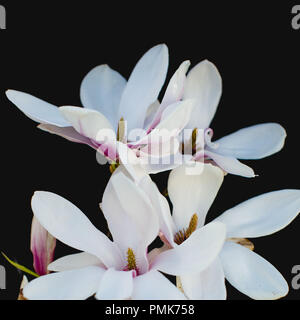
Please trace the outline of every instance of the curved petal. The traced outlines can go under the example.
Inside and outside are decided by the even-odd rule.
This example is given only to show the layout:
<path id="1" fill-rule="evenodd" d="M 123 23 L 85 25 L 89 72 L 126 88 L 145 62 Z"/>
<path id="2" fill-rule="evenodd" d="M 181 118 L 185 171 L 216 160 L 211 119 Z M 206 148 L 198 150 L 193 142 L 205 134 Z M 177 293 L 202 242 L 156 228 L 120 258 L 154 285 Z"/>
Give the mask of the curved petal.
<path id="1" fill-rule="evenodd" d="M 153 268 L 172 275 L 181 276 L 187 274 L 196 274 L 206 269 L 217 257 L 223 246 L 226 235 L 226 228 L 224 224 L 216 222 L 212 222 L 197 230 L 186 240 L 180 245 L 172 249 L 166 251 L 157 256 L 154 260 L 152 267 Z"/>
<path id="2" fill-rule="evenodd" d="M 68 127 L 71 125 L 64 118 L 61 114 L 56 106 L 46 102 L 33 96 L 26 93 L 21 92 L 13 90 L 7 90 L 6 93 L 7 98 L 14 104 L 27 116 L 34 121 L 41 123 L 50 124 L 60 127 Z"/>
<path id="3" fill-rule="evenodd" d="M 228 238 L 249 238 L 265 236 L 272 234 L 284 228 L 294 220 L 298 215 L 300 211 L 300 190 L 281 190 L 268 193 L 255 197 L 244 202 L 225 212 L 220 216 L 216 220 L 226 224 Z"/>
<path id="4" fill-rule="evenodd" d="M 63 128 L 51 125 L 45 124 L 41 124 L 37 127 L 43 131 L 60 136 L 72 142 L 84 144 L 88 145 L 93 148 L 96 149 L 98 148 L 92 143 L 90 139 L 80 134 L 72 127 L 65 127 Z"/>
<path id="5" fill-rule="evenodd" d="M 286 136 L 286 131 L 282 126 L 276 123 L 266 123 L 262 124 L 256 125 L 241 129 L 216 141 L 219 145 L 218 152 L 223 155 L 240 159 L 260 159 L 271 155 L 279 151 L 283 148 Z"/>
<path id="6" fill-rule="evenodd" d="M 23 292 L 24 297 L 30 300 L 85 300 L 95 294 L 99 286 L 101 280 L 105 272 L 105 270 L 101 268 L 92 266 L 86 268 L 55 273 L 40 277 L 30 282 L 24 287 Z"/>
<path id="7" fill-rule="evenodd" d="M 194 163 L 193 165 L 193 169 L 195 169 L 195 174 L 189 174 L 189 169 L 191 169 L 190 165 L 183 165 L 173 170 L 170 174 L 168 182 L 168 191 L 170 199 L 173 205 L 173 217 L 178 231 L 188 227 L 192 216 L 196 213 L 198 217 L 198 227 L 204 225 L 207 212 L 212 204 L 223 182 L 224 176 L 223 172 L 217 167 L 210 164 Z M 196 172 L 196 168 L 199 168 L 199 173 Z"/>
<path id="8" fill-rule="evenodd" d="M 30 247 L 33 255 L 34 261 L 33 263 L 35 272 L 40 275 L 46 275 L 48 272 L 47 266 L 53 261 L 54 253 L 56 245 L 56 239 L 44 228 L 42 226 L 39 222 L 36 217 L 33 217 L 31 231 L 31 245 Z"/>
<path id="9" fill-rule="evenodd" d="M 182 99 L 182 98 L 184 91 L 184 87 L 186 80 L 186 73 L 188 69 L 190 66 L 190 61 L 184 61 L 177 70 L 171 79 L 169 83 L 165 94 L 161 104 L 158 109 L 151 125 L 151 128 L 155 127 L 159 122 L 163 112 L 167 106 L 168 106 L 175 103 Z"/>
<path id="10" fill-rule="evenodd" d="M 205 151 L 205 154 L 211 158 L 218 166 L 226 172 L 232 174 L 241 176 L 249 178 L 251 178 L 255 177 L 255 173 L 254 173 L 253 169 L 242 163 L 235 158 L 230 157 L 221 155 L 210 151 Z"/>
<path id="11" fill-rule="evenodd" d="M 137 300 L 186 300 L 184 294 L 173 284 L 164 276 L 158 271 L 153 270 L 143 275 L 134 278 L 134 284 L 132 296 L 132 299 Z"/>
<path id="12" fill-rule="evenodd" d="M 278 299 L 287 295 L 289 289 L 286 281 L 274 266 L 252 251 L 240 245 L 227 241 L 220 255 L 226 279 L 237 289 L 241 292 L 253 299 L 262 300 L 273 300 Z"/>
<path id="13" fill-rule="evenodd" d="M 130 77 L 122 95 L 119 111 L 119 119 L 123 117 L 124 119 L 128 121 L 128 130 L 129 132 L 134 129 L 138 129 L 143 128 L 144 121 L 146 117 L 147 109 L 153 102 L 155 102 L 164 83 L 166 77 L 168 66 L 168 49 L 166 45 L 162 44 L 154 47 L 147 52 L 139 61 L 135 67 Z"/>
<path id="14" fill-rule="evenodd" d="M 65 256 L 56 260 L 50 264 L 48 266 L 48 270 L 51 271 L 59 272 L 77 269 L 79 269 L 90 266 L 98 266 L 104 268 L 106 268 L 105 267 L 99 259 L 95 256 L 85 252 L 84 252 L 79 253 Z"/>
<path id="15" fill-rule="evenodd" d="M 118 245 L 123 255 L 125 261 L 127 261 L 127 253 L 129 248 L 132 249 L 136 257 L 138 270 L 142 273 L 147 271 L 148 267 L 148 263 L 146 255 L 148 246 L 154 241 L 158 234 L 159 230 L 159 224 L 158 217 L 148 197 L 132 180 L 127 177 L 121 171 L 112 176 L 105 190 L 102 201 L 102 209 L 108 223 L 109 228 L 114 240 Z"/>
<path id="16" fill-rule="evenodd" d="M 147 129 L 151 124 L 152 123 L 157 112 L 160 106 L 160 104 L 159 100 L 157 100 L 149 106 L 147 110 L 146 117 L 144 121 L 144 123 L 143 128 Z"/>
<path id="17" fill-rule="evenodd" d="M 155 129 L 160 130 L 162 129 L 167 130 L 171 132 L 174 131 L 178 133 L 184 128 L 190 119 L 194 109 L 195 103 L 196 102 L 192 99 L 187 99 L 184 101 L 177 102 L 167 107 L 162 114 L 161 120 L 159 124 L 157 125 Z"/>
<path id="18" fill-rule="evenodd" d="M 100 65 L 91 70 L 85 77 L 81 83 L 80 94 L 82 104 L 85 108 L 92 109 L 96 110 L 102 113 L 110 122 L 113 126 L 116 132 L 118 125 L 119 119 L 117 118 L 118 114 L 118 110 L 122 94 L 127 82 L 120 74 L 112 69 L 107 65 Z"/>
<path id="19" fill-rule="evenodd" d="M 218 257 L 209 267 L 200 273 L 191 275 L 184 275 L 180 277 L 181 283 L 185 294 L 189 299 L 194 300 L 226 300 L 227 292 L 226 293 L 225 279 L 223 267 Z"/>
<path id="20" fill-rule="evenodd" d="M 70 202 L 63 198 L 55 194 L 48 192 L 35 192 L 35 193 L 32 199 L 32 208 L 33 212 L 43 227 L 49 231 L 53 236 L 62 242 L 78 250 L 87 252 L 96 256 L 108 267 L 120 264 L 118 253 L 116 248 L 112 242 L 102 233 L 94 227 L 85 215 L 75 206 Z"/>
<path id="21" fill-rule="evenodd" d="M 115 139 L 115 132 L 112 126 L 108 120 L 100 112 L 93 110 L 83 108 L 79 107 L 66 106 L 58 108 L 60 111 L 78 133 L 95 141 L 99 143 L 114 143 Z"/>
<path id="22" fill-rule="evenodd" d="M 96 299 L 101 300 L 126 300 L 130 298 L 132 294 L 133 288 L 133 271 L 117 271 L 113 269 L 108 269 L 105 273 L 102 279 L 99 287 L 96 294 Z"/>
<path id="23" fill-rule="evenodd" d="M 204 129 L 208 128 L 215 114 L 221 96 L 222 90 L 222 80 L 220 75 L 216 67 L 209 61 L 206 60 L 201 62 L 192 69 L 188 74 L 184 92 L 184 99 L 196 99 L 197 101 L 194 111 L 193 116 L 186 127 L 192 129 L 197 128 Z"/>
<path id="24" fill-rule="evenodd" d="M 154 208 L 159 217 L 160 230 L 171 245 L 175 242 L 173 242 L 175 231 L 175 226 L 171 214 L 168 202 L 165 197 L 161 194 L 156 185 L 149 176 L 145 176 L 145 178 L 141 180 L 138 186 L 146 193 Z"/>

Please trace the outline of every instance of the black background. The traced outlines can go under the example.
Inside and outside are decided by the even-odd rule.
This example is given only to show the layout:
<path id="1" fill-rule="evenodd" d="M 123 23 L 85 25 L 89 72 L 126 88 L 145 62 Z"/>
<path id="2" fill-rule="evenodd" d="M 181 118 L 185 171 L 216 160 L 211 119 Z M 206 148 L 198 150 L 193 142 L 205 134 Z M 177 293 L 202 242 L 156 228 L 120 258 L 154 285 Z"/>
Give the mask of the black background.
<path id="1" fill-rule="evenodd" d="M 80 105 L 79 88 L 81 80 L 90 69 L 105 62 L 127 78 L 138 59 L 151 47 L 159 43 L 166 43 L 171 51 L 168 80 L 183 60 L 190 59 L 193 65 L 206 58 L 216 64 L 223 78 L 224 90 L 221 102 L 212 124 L 216 139 L 245 126 L 266 122 L 278 122 L 286 128 L 288 135 L 285 147 L 280 153 L 262 160 L 244 162 L 253 167 L 259 177 L 251 179 L 228 175 L 208 216 L 210 220 L 229 208 L 251 197 L 265 192 L 287 188 L 300 188 L 298 114 L 299 104 L 300 32 L 291 28 L 291 7 L 297 3 L 251 2 L 243 4 L 239 1 L 229 3 L 198 1 L 165 2 L 166 8 L 159 2 L 120 2 L 88 1 L 76 3 L 72 1 L 57 2 L 53 1 L 0 1 L 7 8 L 7 30 L 0 30 L 1 174 L 1 196 L 0 249 L 10 257 L 28 267 L 32 267 L 32 256 L 29 249 L 31 219 L 30 198 L 35 190 L 45 190 L 54 192 L 68 199 L 81 208 L 98 228 L 105 231 L 105 222 L 97 208 L 110 175 L 108 168 L 97 164 L 95 151 L 85 146 L 71 143 L 59 137 L 42 132 L 36 128 L 36 124 L 26 117 L 5 98 L 5 89 L 14 89 L 30 93 L 56 105 Z M 291 268 L 300 263 L 300 217 L 284 230 L 274 235 L 254 240 L 256 251 L 276 266 L 291 285 Z M 7 272 L 7 290 L 0 290 L 0 299 L 15 299 L 22 276 L 0 257 L 0 265 L 5 265 Z M 243 299 L 247 298 L 228 285 L 228 299 Z M 165 186 L 168 173 L 153 177 L 162 190 Z M 58 243 L 56 258 L 73 251 Z M 291 289 L 286 299 L 299 299 L 300 291 Z"/>

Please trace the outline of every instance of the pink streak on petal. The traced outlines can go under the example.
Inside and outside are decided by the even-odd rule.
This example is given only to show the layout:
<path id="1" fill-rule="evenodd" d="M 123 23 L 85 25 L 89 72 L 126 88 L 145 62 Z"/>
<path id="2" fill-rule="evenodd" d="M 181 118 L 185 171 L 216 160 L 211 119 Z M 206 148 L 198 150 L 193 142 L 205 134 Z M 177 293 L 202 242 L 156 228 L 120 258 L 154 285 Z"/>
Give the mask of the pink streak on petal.
<path id="1" fill-rule="evenodd" d="M 32 221 L 31 234 L 31 249 L 33 256 L 33 261 L 34 259 L 33 265 L 35 270 L 37 274 L 41 275 L 45 275 L 49 273 L 47 268 L 49 264 L 53 261 L 56 244 L 56 240 L 53 236 L 49 234 L 47 230 L 43 228 L 36 218 L 34 217 Z"/>

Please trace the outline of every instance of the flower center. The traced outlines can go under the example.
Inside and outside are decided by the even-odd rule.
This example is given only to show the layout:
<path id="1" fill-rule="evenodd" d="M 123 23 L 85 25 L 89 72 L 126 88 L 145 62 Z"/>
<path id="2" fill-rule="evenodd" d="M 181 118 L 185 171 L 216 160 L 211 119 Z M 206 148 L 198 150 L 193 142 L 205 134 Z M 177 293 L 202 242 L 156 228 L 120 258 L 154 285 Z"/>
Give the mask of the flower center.
<path id="1" fill-rule="evenodd" d="M 174 242 L 179 245 L 182 243 L 191 236 L 192 233 L 197 229 L 198 221 L 198 217 L 196 213 L 191 217 L 191 219 L 189 225 L 190 226 L 186 229 L 181 230 L 176 233 L 174 237 Z"/>

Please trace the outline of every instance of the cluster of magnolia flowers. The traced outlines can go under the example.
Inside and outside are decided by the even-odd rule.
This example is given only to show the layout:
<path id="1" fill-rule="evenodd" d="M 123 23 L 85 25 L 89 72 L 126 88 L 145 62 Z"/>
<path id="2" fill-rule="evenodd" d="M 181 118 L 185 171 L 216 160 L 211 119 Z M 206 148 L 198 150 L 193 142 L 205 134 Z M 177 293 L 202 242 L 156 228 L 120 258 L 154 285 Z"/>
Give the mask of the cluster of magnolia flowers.
<path id="1" fill-rule="evenodd" d="M 157 100 L 166 77 L 168 66 L 168 48 L 164 45 L 158 45 L 149 50 L 137 63 L 128 81 L 106 65 L 98 66 L 88 73 L 81 85 L 80 95 L 83 107 L 64 106 L 59 108 L 25 93 L 9 90 L 7 96 L 23 113 L 38 123 L 40 129 L 63 137 L 71 141 L 88 145 L 109 162 L 112 175 L 106 187 L 100 205 L 110 231 L 111 238 L 96 229 L 80 209 L 59 195 L 42 191 L 35 192 L 31 203 L 34 216 L 32 225 L 31 244 L 36 279 L 22 282 L 21 298 L 31 300 L 86 299 L 92 297 L 102 300 L 111 299 L 218 299 L 226 299 L 225 279 L 242 293 L 254 299 L 278 299 L 288 294 L 288 284 L 275 267 L 253 251 L 254 247 L 249 239 L 273 234 L 288 225 L 297 215 L 300 209 L 300 190 L 280 190 L 261 195 L 244 202 L 226 211 L 213 221 L 206 224 L 206 216 L 227 174 L 233 174 L 249 178 L 255 176 L 254 171 L 237 159 L 260 159 L 273 154 L 282 149 L 286 135 L 285 130 L 277 123 L 265 123 L 245 128 L 212 142 L 213 132 L 210 126 L 221 96 L 222 82 L 216 67 L 208 61 L 203 61 L 189 71 L 190 61 L 183 62 L 170 80 L 161 103 Z M 160 192 L 149 176 L 170 169 L 167 195 Z M 56 239 L 69 246 L 78 249 L 78 253 L 62 257 L 54 261 Z M 149 249 L 158 236 L 163 244 L 153 249 Z M 176 286 L 166 275 L 176 276 Z M 172 211 L 167 196 L 172 205 Z"/>

